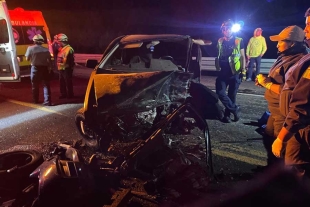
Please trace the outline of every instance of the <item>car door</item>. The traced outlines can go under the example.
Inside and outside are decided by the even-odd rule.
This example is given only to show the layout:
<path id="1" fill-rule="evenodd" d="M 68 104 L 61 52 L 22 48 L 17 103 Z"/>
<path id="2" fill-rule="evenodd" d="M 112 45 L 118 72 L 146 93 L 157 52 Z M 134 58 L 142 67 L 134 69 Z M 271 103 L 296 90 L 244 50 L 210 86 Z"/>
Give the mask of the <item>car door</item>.
<path id="1" fill-rule="evenodd" d="M 0 82 L 15 82 L 20 81 L 20 73 L 19 66 L 16 53 L 16 46 L 15 44 L 13 32 L 9 15 L 7 7 L 5 1 L 0 0 Z"/>

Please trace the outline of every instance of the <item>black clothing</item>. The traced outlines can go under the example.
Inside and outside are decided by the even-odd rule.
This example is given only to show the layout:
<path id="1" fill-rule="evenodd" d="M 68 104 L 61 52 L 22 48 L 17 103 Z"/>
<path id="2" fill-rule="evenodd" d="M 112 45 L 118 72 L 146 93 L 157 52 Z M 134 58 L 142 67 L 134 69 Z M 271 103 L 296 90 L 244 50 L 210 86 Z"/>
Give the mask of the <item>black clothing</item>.
<path id="1" fill-rule="evenodd" d="M 47 66 L 31 66 L 31 75 L 32 91 L 33 101 L 34 103 L 38 103 L 39 101 L 39 85 L 42 80 L 43 85 L 44 103 L 51 103 L 51 98 L 50 81 L 49 83 L 50 75 Z"/>
<path id="2" fill-rule="evenodd" d="M 232 37 L 229 41 L 223 40 L 222 45 L 222 49 L 221 54 L 219 58 L 219 62 L 221 70 L 219 72 L 219 76 L 223 78 L 231 78 L 229 77 L 233 76 L 232 71 L 229 65 L 229 56 L 231 56 L 234 48 L 236 47 L 235 41 L 235 37 Z M 243 40 L 241 40 L 240 45 L 240 50 L 243 49 L 244 49 L 244 45 Z"/>
<path id="3" fill-rule="evenodd" d="M 233 115 L 238 115 L 240 108 L 236 104 L 236 97 L 238 89 L 241 83 L 240 74 L 233 74 L 231 68 L 229 64 L 229 56 L 231 56 L 233 51 L 236 46 L 236 38 L 232 37 L 231 39 L 227 41 L 222 37 L 219 41 L 223 40 L 219 49 L 219 64 L 221 69 L 218 74 L 216 81 L 216 92 L 219 97 L 225 108 L 225 115 L 223 121 L 226 122 L 230 119 L 230 113 L 235 114 Z M 240 50 L 244 48 L 243 40 L 241 38 L 240 45 Z M 240 118 L 235 116 L 235 122 Z M 225 92 L 228 87 L 228 94 Z M 241 68 L 240 72 L 243 69 Z"/>
<path id="4" fill-rule="evenodd" d="M 60 89 L 61 97 L 66 97 L 70 98 L 74 97 L 73 88 L 72 77 L 73 73 L 73 69 L 68 68 L 64 70 L 59 70 L 59 75 Z"/>
<path id="5" fill-rule="evenodd" d="M 268 110 L 270 111 L 270 115 L 265 130 L 265 134 L 268 136 L 263 137 L 264 143 L 267 153 L 267 160 L 268 164 L 274 164 L 276 159 L 271 150 L 271 145 L 272 147 L 273 141 L 278 135 L 282 127 L 285 120 L 285 115 L 281 113 L 280 106 L 282 102 L 280 102 L 280 95 L 270 90 L 265 90 L 265 98 L 268 103 Z M 271 79 L 272 83 L 279 84 L 281 89 L 282 89 L 287 78 L 285 74 L 289 74 L 288 70 L 289 71 L 294 67 L 293 65 L 301 59 L 306 53 L 305 47 L 300 44 L 296 43 L 294 46 L 279 54 L 277 59 L 270 70 L 269 75 Z"/>
<path id="6" fill-rule="evenodd" d="M 269 76 L 271 79 L 272 83 L 279 84 L 281 89 L 283 88 L 285 81 L 285 75 L 289 68 L 293 65 L 306 54 L 306 52 L 305 47 L 296 45 L 281 53 L 279 53 L 279 55 L 276 61 L 271 68 L 269 72 Z M 279 99 L 280 95 L 270 90 L 266 90 L 265 93 L 265 99 L 267 100 L 268 104 L 277 107 L 279 106 Z"/>

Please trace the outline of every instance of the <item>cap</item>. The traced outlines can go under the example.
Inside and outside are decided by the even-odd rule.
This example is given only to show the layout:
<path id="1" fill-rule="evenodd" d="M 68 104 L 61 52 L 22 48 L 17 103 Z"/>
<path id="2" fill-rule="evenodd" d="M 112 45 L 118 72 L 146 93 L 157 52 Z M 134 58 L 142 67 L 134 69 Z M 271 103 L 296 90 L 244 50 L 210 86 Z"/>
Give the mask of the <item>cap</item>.
<path id="1" fill-rule="evenodd" d="M 283 30 L 277 35 L 270 36 L 270 40 L 273 41 L 289 40 L 292 41 L 301 42 L 303 41 L 305 37 L 305 33 L 304 33 L 303 29 L 295 25 L 291 26 L 286 27 L 284 30 Z"/>
<path id="2" fill-rule="evenodd" d="M 256 28 L 256 31 L 261 30 L 259 31 L 263 31 L 262 28 Z"/>

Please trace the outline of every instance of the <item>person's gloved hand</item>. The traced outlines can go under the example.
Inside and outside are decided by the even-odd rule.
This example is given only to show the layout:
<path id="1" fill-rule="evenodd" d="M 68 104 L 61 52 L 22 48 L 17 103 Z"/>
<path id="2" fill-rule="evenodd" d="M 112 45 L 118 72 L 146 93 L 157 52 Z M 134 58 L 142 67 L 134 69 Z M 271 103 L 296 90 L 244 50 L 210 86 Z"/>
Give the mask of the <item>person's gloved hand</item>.
<path id="1" fill-rule="evenodd" d="M 257 78 L 257 83 L 262 86 L 266 88 L 266 89 L 270 89 L 272 84 L 273 84 L 271 81 L 270 77 L 267 77 L 261 74 L 259 74 L 258 76 L 257 74 L 256 80 Z"/>
<path id="2" fill-rule="evenodd" d="M 283 152 L 284 152 L 286 146 L 286 142 L 284 142 L 280 139 L 278 138 L 273 142 L 272 147 L 272 151 L 275 156 L 279 158 L 283 156 Z"/>

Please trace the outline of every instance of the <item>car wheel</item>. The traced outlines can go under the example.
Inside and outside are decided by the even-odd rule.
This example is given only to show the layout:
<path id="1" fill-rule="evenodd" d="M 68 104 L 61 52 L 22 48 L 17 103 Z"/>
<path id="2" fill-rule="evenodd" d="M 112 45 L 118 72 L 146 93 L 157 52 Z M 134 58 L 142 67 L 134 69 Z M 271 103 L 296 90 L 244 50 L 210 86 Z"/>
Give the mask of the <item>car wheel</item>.
<path id="1" fill-rule="evenodd" d="M 33 150 L 27 151 L 14 151 L 0 154 L 0 187 L 17 190 L 23 188 L 28 182 L 29 176 L 38 166 L 42 164 L 44 160 L 42 154 L 38 152 Z"/>
<path id="2" fill-rule="evenodd" d="M 84 144 L 85 144 L 90 147 L 99 148 L 99 146 L 97 136 L 93 129 L 88 126 L 85 120 L 84 109 L 82 108 L 78 110 L 75 117 L 75 123 L 77 127 L 79 132 L 81 135 L 83 139 Z"/>

